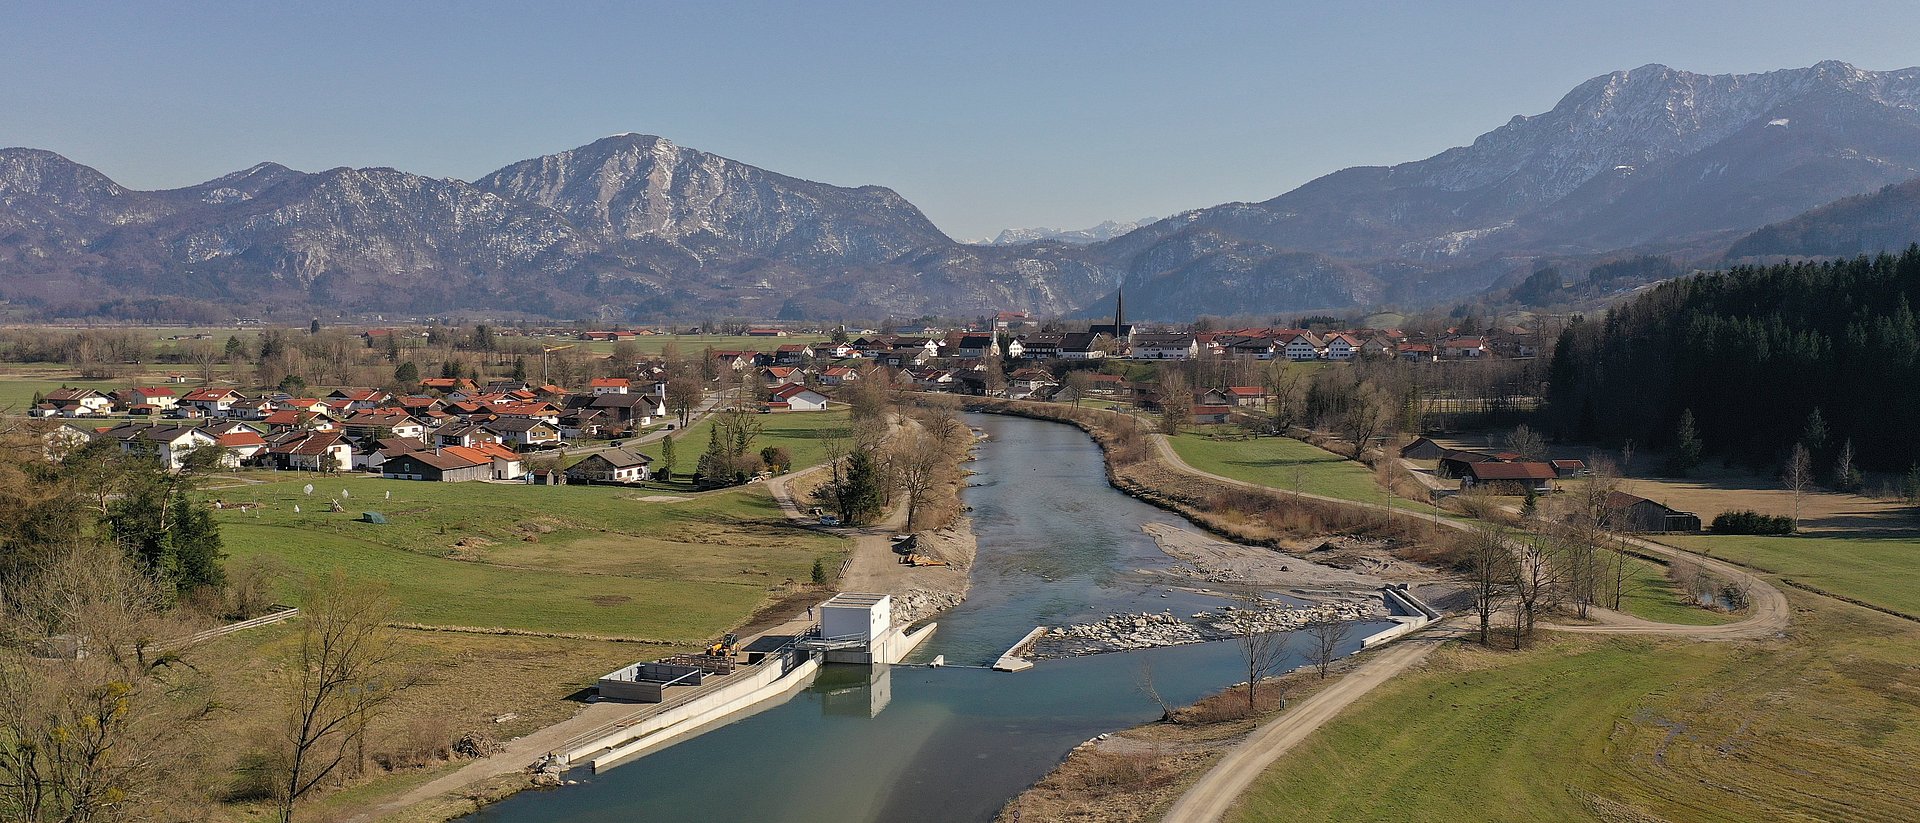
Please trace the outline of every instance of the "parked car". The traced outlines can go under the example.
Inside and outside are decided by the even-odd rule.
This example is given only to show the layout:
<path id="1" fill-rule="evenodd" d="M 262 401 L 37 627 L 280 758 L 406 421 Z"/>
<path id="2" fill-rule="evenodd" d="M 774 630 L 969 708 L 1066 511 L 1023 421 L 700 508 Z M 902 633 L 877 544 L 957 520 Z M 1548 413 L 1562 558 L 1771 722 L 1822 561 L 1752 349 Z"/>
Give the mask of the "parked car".
<path id="1" fill-rule="evenodd" d="M 838 516 L 829 515 L 821 516 L 819 520 L 820 525 L 832 527 L 841 525 Z"/>

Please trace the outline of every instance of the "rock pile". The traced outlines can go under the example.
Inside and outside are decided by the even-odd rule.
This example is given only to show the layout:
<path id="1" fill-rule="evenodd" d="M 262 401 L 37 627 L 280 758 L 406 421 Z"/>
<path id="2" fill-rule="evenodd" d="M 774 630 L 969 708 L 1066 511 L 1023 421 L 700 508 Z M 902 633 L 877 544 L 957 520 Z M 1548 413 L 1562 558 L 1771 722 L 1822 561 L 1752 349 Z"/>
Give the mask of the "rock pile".
<path id="1" fill-rule="evenodd" d="M 1117 614 L 1096 622 L 1055 627 L 1035 643 L 1026 656 L 1031 659 L 1055 658 L 1230 639 L 1249 632 L 1290 632 L 1315 622 L 1360 620 L 1379 614 L 1379 609 L 1364 601 L 1341 601 L 1300 608 L 1263 601 L 1258 608 L 1229 605 L 1183 618 L 1167 610 L 1159 613 Z"/>

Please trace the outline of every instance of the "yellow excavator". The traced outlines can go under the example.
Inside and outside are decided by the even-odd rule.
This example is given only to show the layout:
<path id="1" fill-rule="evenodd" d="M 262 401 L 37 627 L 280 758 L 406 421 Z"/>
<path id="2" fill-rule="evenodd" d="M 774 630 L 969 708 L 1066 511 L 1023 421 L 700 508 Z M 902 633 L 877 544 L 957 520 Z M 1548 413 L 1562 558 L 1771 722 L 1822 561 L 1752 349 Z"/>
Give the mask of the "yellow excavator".
<path id="1" fill-rule="evenodd" d="M 727 633 L 724 639 L 709 646 L 706 651 L 707 656 L 731 659 L 739 652 L 739 639 L 736 633 Z"/>

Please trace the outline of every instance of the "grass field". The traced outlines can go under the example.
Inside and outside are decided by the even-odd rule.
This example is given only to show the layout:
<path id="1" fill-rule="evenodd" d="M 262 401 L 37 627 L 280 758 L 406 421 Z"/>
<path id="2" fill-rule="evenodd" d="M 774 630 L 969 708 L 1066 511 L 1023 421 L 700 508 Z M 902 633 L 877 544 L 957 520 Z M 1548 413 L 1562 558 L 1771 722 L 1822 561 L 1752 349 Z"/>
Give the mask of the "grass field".
<path id="1" fill-rule="evenodd" d="M 478 483 L 442 484 L 347 476 L 298 475 L 286 480 L 208 492 L 229 502 L 250 501 L 266 504 L 254 513 L 219 511 L 227 551 L 237 559 L 258 558 L 282 570 L 283 597 L 291 597 L 301 573 L 341 568 L 351 576 L 387 582 L 406 622 L 699 641 L 737 624 L 789 581 L 805 581 L 816 557 L 835 564 L 845 541 L 788 527 L 764 487 L 757 485 L 678 500 L 646 500 L 655 493 L 607 486 L 531 486 Z M 381 511 L 389 520 L 384 526 L 357 522 L 361 511 Z M 345 513 L 327 513 L 327 501 L 344 493 Z M 316 488 L 312 497 L 301 492 L 310 481 Z"/>
<path id="2" fill-rule="evenodd" d="M 631 342 L 644 354 L 657 355 L 670 345 L 677 348 L 681 355 L 696 355 L 705 349 L 745 351 L 771 351 L 782 345 L 802 343 L 814 344 L 824 342 L 829 338 L 821 336 L 764 337 L 720 335 L 653 335 L 633 338 Z M 616 344 L 611 341 L 579 342 L 579 346 L 601 354 L 610 353 Z"/>
<path id="3" fill-rule="evenodd" d="M 1239 821 L 1465 820 L 1484 821 L 1584 820 L 1601 821 L 1910 820 L 1920 798 L 1920 626 L 1826 599 L 1789 593 L 1798 608 L 1792 639 L 1761 644 L 1711 644 L 1692 641 L 1562 636 L 1526 653 L 1489 652 L 1461 645 L 1440 651 L 1424 666 L 1385 685 L 1270 767 L 1230 819 Z"/>
<path id="4" fill-rule="evenodd" d="M 1659 536 L 1661 542 L 1764 569 L 1834 593 L 1910 614 L 1920 614 L 1920 563 L 1920 538 L 1832 537 L 1713 535 Z"/>
<path id="5" fill-rule="evenodd" d="M 796 470 L 818 464 L 825 459 L 825 447 L 821 438 L 837 434 L 850 434 L 850 413 L 843 407 L 831 407 L 826 412 L 788 412 L 763 414 L 756 417 L 764 428 L 752 447 L 754 452 L 769 446 L 787 448 Z M 714 419 L 710 416 L 674 434 L 677 473 L 693 471 L 701 453 L 705 451 Z M 639 446 L 639 451 L 659 461 L 661 457 L 661 440 Z"/>
<path id="6" fill-rule="evenodd" d="M 1433 508 L 1391 495 L 1376 482 L 1373 473 L 1366 466 L 1298 440 L 1274 436 L 1243 439 L 1216 435 L 1216 430 L 1203 428 L 1187 431 L 1171 438 L 1175 451 L 1194 468 L 1238 480 L 1290 491 L 1298 491 L 1343 499 L 1430 512 Z"/>
<path id="7" fill-rule="evenodd" d="M 1737 619 L 1738 615 L 1699 607 L 1687 602 L 1675 582 L 1667 574 L 1667 567 L 1656 563 L 1628 557 L 1630 577 L 1621 604 L 1621 611 L 1648 620 L 1665 623 L 1688 625 L 1711 625 L 1724 623 Z"/>

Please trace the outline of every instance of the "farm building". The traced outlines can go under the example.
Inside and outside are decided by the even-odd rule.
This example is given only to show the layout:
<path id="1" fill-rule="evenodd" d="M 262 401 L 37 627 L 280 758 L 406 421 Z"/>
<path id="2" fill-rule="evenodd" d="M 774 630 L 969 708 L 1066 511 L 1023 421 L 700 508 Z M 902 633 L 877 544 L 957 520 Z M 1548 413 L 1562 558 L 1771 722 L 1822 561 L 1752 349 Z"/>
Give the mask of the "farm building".
<path id="1" fill-rule="evenodd" d="M 1610 512 L 1612 528 L 1620 531 L 1644 533 L 1675 532 L 1699 532 L 1702 528 L 1701 519 L 1693 513 L 1678 511 L 1649 499 L 1626 493 L 1615 491 L 1607 496 L 1606 505 Z"/>
<path id="2" fill-rule="evenodd" d="M 491 458 L 460 447 L 444 447 L 428 451 L 416 451 L 389 457 L 379 466 L 382 476 L 389 479 L 398 479 L 449 482 L 482 481 L 493 477 L 493 462 Z"/>
<path id="3" fill-rule="evenodd" d="M 1551 492 L 1556 474 L 1553 467 L 1545 463 L 1529 462 L 1480 462 L 1466 464 L 1461 478 L 1462 488 L 1487 487 L 1512 493 L 1521 493 L 1529 489 L 1536 492 Z"/>

